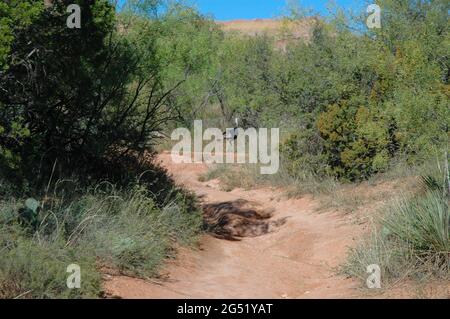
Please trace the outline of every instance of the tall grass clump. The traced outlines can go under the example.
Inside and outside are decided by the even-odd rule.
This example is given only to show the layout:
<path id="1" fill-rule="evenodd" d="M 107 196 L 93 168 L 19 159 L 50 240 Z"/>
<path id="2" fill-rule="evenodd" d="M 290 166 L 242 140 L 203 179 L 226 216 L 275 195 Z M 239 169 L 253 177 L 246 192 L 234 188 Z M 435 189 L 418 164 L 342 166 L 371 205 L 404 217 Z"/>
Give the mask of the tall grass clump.
<path id="1" fill-rule="evenodd" d="M 410 247 L 418 257 L 441 259 L 448 259 L 450 252 L 450 239 L 449 235 L 450 219 L 448 198 L 444 196 L 438 191 L 430 191 L 420 197 L 409 200 L 403 199 L 395 204 L 392 209 L 392 213 L 387 215 L 383 222 L 387 236 L 391 237 L 395 240 L 399 241 Z"/>
<path id="2" fill-rule="evenodd" d="M 99 203 L 97 197 L 88 198 L 88 213 L 83 216 L 84 220 L 93 219 L 81 234 L 75 231 L 72 240 L 77 241 L 79 235 L 79 242 L 94 251 L 106 265 L 115 267 L 124 273 L 146 277 L 156 275 L 161 261 L 172 255 L 173 243 L 188 244 L 193 242 L 202 225 L 200 214 L 196 212 L 188 213 L 182 205 L 182 199 L 168 203 L 161 209 L 157 207 L 154 201 L 144 189 L 138 187 L 123 195 L 103 197 Z M 100 213 L 107 210 L 107 214 Z"/>
<path id="3" fill-rule="evenodd" d="M 367 278 L 366 269 L 367 265 L 378 264 L 382 270 L 382 274 L 387 281 L 404 277 L 421 278 L 428 276 L 450 279 L 450 215 L 448 185 L 447 175 L 443 180 L 439 181 L 431 177 L 422 177 L 423 185 L 421 194 L 405 195 L 396 199 L 389 205 L 375 230 L 370 238 L 356 248 L 351 250 L 347 263 L 343 267 L 343 272 L 353 277 Z"/>
<path id="4" fill-rule="evenodd" d="M 157 275 L 160 266 L 164 259 L 174 255 L 173 246 L 193 243 L 201 230 L 202 222 L 199 210 L 191 210 L 192 200 L 189 194 L 178 193 L 162 205 L 157 203 L 153 194 L 144 187 L 139 185 L 120 190 L 106 183 L 90 189 L 80 196 L 76 196 L 72 193 L 61 194 L 56 192 L 37 201 L 36 215 L 32 218 L 26 213 L 28 201 L 14 199 L 0 203 L 0 291 L 0 298 L 94 298 L 102 295 L 101 280 L 101 272 L 103 268 L 112 269 L 121 273 L 145 278 Z M 69 264 L 78 264 L 81 269 L 81 289 L 67 289 L 66 280 L 69 275 L 66 271 Z"/>

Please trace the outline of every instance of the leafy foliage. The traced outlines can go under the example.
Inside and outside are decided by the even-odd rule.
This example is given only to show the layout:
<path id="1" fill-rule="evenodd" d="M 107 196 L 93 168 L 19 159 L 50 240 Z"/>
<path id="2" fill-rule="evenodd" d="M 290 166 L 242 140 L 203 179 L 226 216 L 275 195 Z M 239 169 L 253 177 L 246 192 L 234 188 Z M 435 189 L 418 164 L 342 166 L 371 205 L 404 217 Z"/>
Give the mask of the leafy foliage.
<path id="1" fill-rule="evenodd" d="M 425 161 L 429 154 L 448 148 L 450 114 L 448 89 L 449 83 L 449 38 L 448 1 L 423 2 L 386 0 L 379 3 L 383 11 L 383 28 L 356 33 L 350 26 L 365 25 L 363 20 L 349 22 L 339 19 L 327 23 L 319 19 L 313 20 L 309 40 L 289 43 L 285 49 L 275 49 L 270 38 L 258 37 L 250 38 L 228 36 L 222 46 L 230 51 L 219 64 L 226 81 L 221 82 L 219 103 L 231 114 L 240 114 L 246 124 L 253 126 L 276 126 L 284 128 L 289 132 L 295 132 L 283 147 L 292 168 L 303 170 L 307 169 L 351 181 L 365 179 L 376 173 L 386 170 L 394 159 L 399 156 L 407 157 L 410 162 Z M 312 136 L 321 138 L 320 147 L 309 146 Z"/>
<path id="2" fill-rule="evenodd" d="M 0 114 L 1 163 L 5 169 L 20 180 L 27 179 L 34 182 L 47 181 L 52 173 L 61 176 L 73 173 L 88 177 L 107 161 L 151 148 L 154 136 L 173 115 L 165 103 L 169 95 L 184 81 L 184 76 L 175 83 L 165 85 L 163 79 L 163 67 L 167 62 L 162 60 L 156 48 L 156 39 L 160 31 L 151 23 L 141 24 L 139 39 L 132 33 L 126 33 L 121 37 L 116 31 L 116 20 L 113 7 L 106 0 L 77 2 L 81 7 L 83 26 L 79 29 L 66 28 L 66 8 L 70 1 L 57 0 L 50 8 L 43 10 L 27 27 L 14 29 L 11 50 L 8 60 L 8 69 L 1 73 Z M 15 11 L 8 10 L 12 20 Z"/>

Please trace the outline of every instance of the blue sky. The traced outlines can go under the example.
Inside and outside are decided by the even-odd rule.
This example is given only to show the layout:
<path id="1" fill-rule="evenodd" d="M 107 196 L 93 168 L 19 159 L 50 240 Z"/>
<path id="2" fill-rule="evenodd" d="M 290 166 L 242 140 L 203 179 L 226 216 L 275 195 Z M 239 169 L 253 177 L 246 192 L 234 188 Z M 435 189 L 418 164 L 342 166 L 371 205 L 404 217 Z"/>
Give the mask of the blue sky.
<path id="1" fill-rule="evenodd" d="M 211 15 L 217 20 L 249 19 L 262 18 L 273 18 L 281 15 L 286 7 L 286 0 L 187 0 L 187 2 L 195 5 L 202 13 Z M 301 0 L 300 2 L 304 7 L 309 8 L 322 15 L 327 15 L 327 0 Z M 355 10 L 361 9 L 366 1 L 364 0 L 333 0 L 338 6 L 346 8 L 351 8 Z"/>

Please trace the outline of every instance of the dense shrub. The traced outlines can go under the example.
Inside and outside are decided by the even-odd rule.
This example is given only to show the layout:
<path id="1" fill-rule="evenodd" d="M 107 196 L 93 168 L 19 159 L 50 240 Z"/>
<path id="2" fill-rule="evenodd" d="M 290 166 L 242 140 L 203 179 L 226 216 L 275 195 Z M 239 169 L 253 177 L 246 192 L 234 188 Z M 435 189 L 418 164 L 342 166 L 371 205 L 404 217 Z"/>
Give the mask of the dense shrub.
<path id="1" fill-rule="evenodd" d="M 312 20 L 309 40 L 290 42 L 284 50 L 270 48 L 272 37 L 256 37 L 249 40 L 245 37 L 229 36 L 224 42 L 222 50 L 231 57 L 220 60 L 221 77 L 227 81 L 220 82 L 220 101 L 230 113 L 240 114 L 246 125 L 282 127 L 298 133 L 291 137 L 285 146 L 289 166 L 315 171 L 319 168 L 327 168 L 328 173 L 344 180 L 362 180 L 386 169 L 389 163 L 401 154 L 411 162 L 422 162 L 437 149 L 446 149 L 449 137 L 450 115 L 448 87 L 450 64 L 448 52 L 449 45 L 448 1 L 421 2 L 384 0 L 379 3 L 383 11 L 383 25 L 382 29 L 366 30 L 365 18 L 357 21 L 342 19 L 329 20 L 317 19 Z M 311 153 L 305 135 L 322 137 L 320 154 L 315 151 Z M 361 27 L 361 32 L 355 32 L 354 26 Z"/>
<path id="2" fill-rule="evenodd" d="M 156 134 L 167 121 L 173 117 L 165 102 L 170 93 L 185 81 L 185 74 L 165 85 L 162 78 L 162 67 L 169 62 L 161 60 L 156 48 L 156 39 L 161 32 L 155 23 L 140 23 L 139 38 L 136 33 L 123 31 L 121 35 L 116 31 L 117 25 L 114 9 L 108 0 L 91 1 L 81 0 L 74 2 L 80 5 L 82 14 L 82 28 L 69 29 L 66 25 L 66 7 L 75 1 L 58 0 L 52 2 L 52 6 L 39 12 L 30 23 L 11 26 L 10 53 L 6 56 L 8 68 L 0 72 L 0 162 L 3 178 L 16 177 L 15 184 L 27 180 L 35 184 L 46 183 L 51 175 L 62 178 L 72 174 L 86 176 L 97 169 L 96 165 L 112 158 L 118 159 L 133 152 L 140 152 L 151 148 Z M 19 4 L 14 1 L 6 3 L 6 18 L 12 20 L 17 19 L 15 7 Z M 32 0 L 25 3 L 34 4 Z"/>
<path id="3" fill-rule="evenodd" d="M 388 167 L 390 159 L 395 153 L 397 147 L 394 133 L 390 131 L 390 127 L 386 120 L 374 108 L 370 109 L 365 107 L 352 107 L 350 103 L 344 102 L 340 105 L 332 105 L 327 110 L 319 116 L 318 123 L 318 127 L 321 135 L 325 141 L 325 154 L 332 173 L 337 177 L 352 180 L 364 179 Z"/>
<path id="4" fill-rule="evenodd" d="M 314 129 L 310 129 L 291 134 L 287 140 L 282 144 L 281 149 L 282 158 L 287 167 L 286 168 L 291 175 L 295 177 L 305 171 L 310 172 L 319 177 L 322 177 L 330 172 L 329 170 L 324 149 L 324 141 Z"/>

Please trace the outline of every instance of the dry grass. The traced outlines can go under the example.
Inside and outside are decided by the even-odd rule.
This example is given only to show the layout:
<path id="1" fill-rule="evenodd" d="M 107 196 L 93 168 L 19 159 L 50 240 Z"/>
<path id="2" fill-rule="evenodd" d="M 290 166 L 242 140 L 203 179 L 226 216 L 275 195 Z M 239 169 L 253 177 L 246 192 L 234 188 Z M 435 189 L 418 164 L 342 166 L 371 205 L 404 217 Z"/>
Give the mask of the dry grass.
<path id="1" fill-rule="evenodd" d="M 65 192 L 65 197 L 56 192 L 41 202 L 37 217 L 39 223 L 25 223 L 25 215 L 21 215 L 24 200 L 13 199 L 0 202 L 0 288 L 0 298 L 14 298 L 18 296 L 25 298 L 90 298 L 99 297 L 101 293 L 101 267 L 113 268 L 121 273 L 141 277 L 156 276 L 163 260 L 174 253 L 173 248 L 174 244 L 191 244 L 195 241 L 202 228 L 201 212 L 189 210 L 190 203 L 179 195 L 162 207 L 158 207 L 153 195 L 142 186 L 131 187 L 126 190 L 117 190 L 110 184 L 104 183 L 78 196 Z M 78 264 L 82 271 L 82 288 L 71 290 L 66 287 L 66 267 L 71 264 Z"/>
<path id="2" fill-rule="evenodd" d="M 286 196 L 290 198 L 300 197 L 307 194 L 311 194 L 321 203 L 320 210 L 338 210 L 345 213 L 351 213 L 360 212 L 361 210 L 373 212 L 384 203 L 388 200 L 396 197 L 401 192 L 412 192 L 416 190 L 418 186 L 418 182 L 417 177 L 411 176 L 408 177 L 406 171 L 401 174 L 397 172 L 387 176 L 378 176 L 371 180 L 355 184 L 348 183 L 344 184 L 330 177 L 319 177 L 309 172 L 305 172 L 297 177 L 293 177 L 286 171 L 282 164 L 278 173 L 273 175 L 260 175 L 259 166 L 254 164 L 219 164 L 211 166 L 208 171 L 198 179 L 203 182 L 216 179 L 221 180 L 221 188 L 226 191 L 230 191 L 236 188 L 248 189 L 257 186 L 265 186 L 278 187 L 284 190 Z"/>

